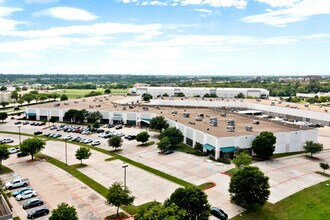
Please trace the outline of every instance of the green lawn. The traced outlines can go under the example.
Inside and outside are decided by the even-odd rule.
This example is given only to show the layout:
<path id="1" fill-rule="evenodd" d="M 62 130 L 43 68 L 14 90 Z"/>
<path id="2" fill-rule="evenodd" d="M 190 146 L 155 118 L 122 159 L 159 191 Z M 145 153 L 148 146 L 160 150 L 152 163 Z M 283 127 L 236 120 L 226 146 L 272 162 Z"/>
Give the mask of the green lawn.
<path id="1" fill-rule="evenodd" d="M 0 167 L 0 175 L 3 174 L 10 173 L 14 171 L 9 168 L 3 165 Z"/>
<path id="2" fill-rule="evenodd" d="M 262 209 L 258 209 L 244 212 L 241 216 L 237 216 L 231 219 L 236 220 L 276 220 L 280 220 L 284 219 L 288 220 L 321 219 L 329 219 L 330 213 L 330 180 L 327 180 L 316 185 L 303 190 L 275 204 L 266 204 Z"/>
<path id="3" fill-rule="evenodd" d="M 55 92 L 60 95 L 65 94 L 67 95 L 69 99 L 73 99 L 80 98 L 84 97 L 84 96 L 92 91 L 96 91 L 95 90 L 89 89 L 65 89 L 63 90 Z M 111 93 L 114 94 L 127 94 L 128 92 L 128 90 L 126 89 L 111 89 Z M 101 92 L 103 95 L 105 89 L 101 88 L 97 88 L 96 90 L 97 92 Z"/>

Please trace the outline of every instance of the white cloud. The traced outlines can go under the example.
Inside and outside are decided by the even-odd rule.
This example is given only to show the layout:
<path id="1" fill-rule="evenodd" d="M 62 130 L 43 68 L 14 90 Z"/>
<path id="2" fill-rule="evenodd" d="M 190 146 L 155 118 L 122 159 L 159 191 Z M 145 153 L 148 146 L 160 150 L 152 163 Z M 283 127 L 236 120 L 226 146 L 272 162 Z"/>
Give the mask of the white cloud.
<path id="1" fill-rule="evenodd" d="M 16 20 L 9 19 L 6 17 L 8 17 L 13 13 L 18 12 L 23 10 L 21 8 L 5 7 L 0 7 L 0 31 L 8 31 L 15 30 L 15 29 L 18 24 L 22 24 L 23 22 L 16 21 Z"/>
<path id="2" fill-rule="evenodd" d="M 261 3 L 265 3 L 273 7 L 288 7 L 292 6 L 297 3 L 301 2 L 303 0 L 254 0 Z"/>
<path id="3" fill-rule="evenodd" d="M 163 6 L 168 5 L 173 6 L 182 5 L 180 6 L 195 5 L 202 5 L 214 7 L 235 7 L 240 9 L 245 8 L 247 4 L 247 0 L 166 0 L 118 0 L 125 4 L 131 3 L 139 5 L 152 5 Z"/>
<path id="4" fill-rule="evenodd" d="M 58 0 L 26 0 L 25 2 L 29 4 L 36 3 L 41 3 L 43 4 L 48 3 L 52 3 L 60 1 Z"/>
<path id="5" fill-rule="evenodd" d="M 34 13 L 35 16 L 42 16 L 44 15 L 62 19 L 67 20 L 73 20 L 88 21 L 92 21 L 97 19 L 97 16 L 96 16 L 85 10 L 77 8 L 69 7 L 54 7 L 46 10 Z"/>
<path id="6" fill-rule="evenodd" d="M 196 11 L 204 13 L 210 14 L 213 12 L 211 10 L 203 9 L 194 9 L 194 11 Z"/>
<path id="7" fill-rule="evenodd" d="M 249 16 L 242 19 L 245 23 L 262 23 L 268 25 L 280 27 L 286 26 L 286 24 L 305 20 L 313 16 L 325 14 L 330 14 L 330 1 L 326 0 L 304 0 L 288 8 L 276 10 L 266 13 L 257 15 Z"/>

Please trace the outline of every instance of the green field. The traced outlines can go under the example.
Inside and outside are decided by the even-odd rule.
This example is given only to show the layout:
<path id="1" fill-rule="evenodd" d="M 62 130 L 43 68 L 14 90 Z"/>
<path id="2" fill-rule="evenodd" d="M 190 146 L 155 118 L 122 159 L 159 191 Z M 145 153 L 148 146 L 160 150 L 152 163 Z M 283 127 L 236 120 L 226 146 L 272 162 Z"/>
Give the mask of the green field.
<path id="1" fill-rule="evenodd" d="M 89 93 L 92 91 L 97 91 L 102 93 L 102 94 L 104 93 L 104 89 L 102 88 L 97 88 L 96 90 L 88 89 L 64 89 L 60 91 L 56 91 L 56 93 L 60 95 L 65 94 L 67 95 L 69 99 L 73 99 L 80 98 L 84 97 L 84 95 Z M 111 89 L 111 93 L 114 94 L 127 94 L 128 92 L 128 90 L 126 89 Z"/>
<path id="2" fill-rule="evenodd" d="M 242 216 L 237 216 L 231 219 L 236 220 L 273 220 L 282 219 L 290 220 L 319 219 L 329 219 L 330 213 L 330 180 L 327 180 L 316 185 L 305 189 L 275 204 L 267 204 L 261 209 L 252 210 L 242 213 Z"/>

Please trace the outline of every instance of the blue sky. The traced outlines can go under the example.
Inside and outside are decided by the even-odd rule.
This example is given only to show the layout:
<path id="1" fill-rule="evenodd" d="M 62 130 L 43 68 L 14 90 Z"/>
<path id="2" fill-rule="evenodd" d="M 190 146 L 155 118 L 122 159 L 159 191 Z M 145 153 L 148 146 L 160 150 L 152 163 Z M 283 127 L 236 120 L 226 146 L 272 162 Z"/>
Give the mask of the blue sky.
<path id="1" fill-rule="evenodd" d="M 141 74 L 198 75 L 290 75 L 313 74 L 330 74 L 330 0 L 114 0 L 0 0 L 0 73 L 11 73 L 40 74 L 44 73 L 99 74 Z"/>

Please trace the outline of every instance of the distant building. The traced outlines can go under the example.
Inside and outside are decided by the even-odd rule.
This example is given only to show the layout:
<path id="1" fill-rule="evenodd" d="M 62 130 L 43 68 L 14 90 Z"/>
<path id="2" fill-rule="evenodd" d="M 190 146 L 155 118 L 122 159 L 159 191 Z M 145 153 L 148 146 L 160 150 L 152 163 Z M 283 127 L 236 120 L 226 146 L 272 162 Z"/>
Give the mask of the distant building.
<path id="1" fill-rule="evenodd" d="M 318 75 L 308 75 L 304 76 L 304 81 L 315 80 L 316 80 L 322 79 L 322 76 Z"/>
<path id="2" fill-rule="evenodd" d="M 330 97 L 330 93 L 325 93 L 320 92 L 316 93 L 296 93 L 296 96 L 302 98 L 312 98 L 316 96 L 320 97 L 321 96 L 325 96 Z"/>
<path id="3" fill-rule="evenodd" d="M 149 84 L 141 83 L 136 83 L 132 86 L 135 88 L 145 87 L 149 87 L 150 85 Z"/>
<path id="4" fill-rule="evenodd" d="M 0 103 L 3 102 L 13 102 L 13 99 L 11 97 L 11 92 L 0 92 Z"/>
<path id="5" fill-rule="evenodd" d="M 139 88 L 133 88 L 129 90 L 131 94 L 141 95 L 145 93 L 151 94 L 154 97 L 161 96 L 166 93 L 169 96 L 175 96 L 178 94 L 183 93 L 187 97 L 195 97 L 197 96 L 202 97 L 206 94 L 215 95 L 220 98 L 233 98 L 241 93 L 246 97 L 250 96 L 260 98 L 269 98 L 269 91 L 265 89 L 255 88 L 215 88 L 193 87 L 141 87 Z"/>
<path id="6" fill-rule="evenodd" d="M 12 212 L 3 196 L 1 194 L 0 197 L 0 220 L 11 220 L 13 219 Z"/>

